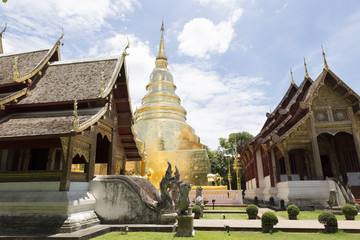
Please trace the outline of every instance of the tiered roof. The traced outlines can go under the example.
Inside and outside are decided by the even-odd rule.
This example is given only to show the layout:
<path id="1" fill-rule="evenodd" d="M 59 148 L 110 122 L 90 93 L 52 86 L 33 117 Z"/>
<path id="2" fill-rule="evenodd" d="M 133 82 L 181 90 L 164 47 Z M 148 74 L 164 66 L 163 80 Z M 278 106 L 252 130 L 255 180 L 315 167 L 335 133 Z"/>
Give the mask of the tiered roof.
<path id="1" fill-rule="evenodd" d="M 252 152 L 261 145 L 268 148 L 281 141 L 287 137 L 303 123 L 309 116 L 310 109 L 313 101 L 317 96 L 320 88 L 326 81 L 331 84 L 334 90 L 338 91 L 343 96 L 351 103 L 353 110 L 355 114 L 360 114 L 360 97 L 328 68 L 324 55 L 325 66 L 322 72 L 314 82 L 309 76 L 308 76 L 305 63 L 305 69 L 306 75 L 299 87 L 292 82 L 283 98 L 273 112 L 266 114 L 267 118 L 259 134 L 255 137 L 251 143 L 244 148 L 242 155 L 243 164 L 246 164 L 247 160 Z"/>
<path id="2" fill-rule="evenodd" d="M 127 160 L 141 160 L 131 128 L 132 124 L 132 115 L 128 89 L 125 58 L 126 52 L 117 57 L 70 61 L 61 61 L 59 47 L 63 34 L 52 48 L 11 54 L 0 54 L 0 141 L 22 139 L 31 137 L 39 138 L 59 136 L 71 136 L 87 129 L 101 119 L 110 119 L 110 108 L 116 110 L 117 130 L 123 143 Z"/>

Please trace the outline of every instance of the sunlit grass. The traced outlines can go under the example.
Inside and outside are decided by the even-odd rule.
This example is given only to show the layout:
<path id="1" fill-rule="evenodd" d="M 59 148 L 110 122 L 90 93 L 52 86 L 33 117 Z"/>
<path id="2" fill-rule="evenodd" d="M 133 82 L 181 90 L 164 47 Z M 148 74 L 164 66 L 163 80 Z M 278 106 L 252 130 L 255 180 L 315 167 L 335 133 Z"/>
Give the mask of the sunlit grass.
<path id="1" fill-rule="evenodd" d="M 312 211 L 300 211 L 299 215 L 297 216 L 298 220 L 318 220 L 318 216 L 323 212 L 325 212 L 322 210 L 316 210 Z M 286 219 L 288 219 L 288 216 L 287 211 L 279 211 L 275 213 L 277 216 L 282 217 Z M 338 220 L 346 220 L 344 215 L 335 215 Z M 360 221 L 360 217 L 356 217 L 355 220 Z M 360 240 L 360 237 L 359 238 Z"/>
<path id="2" fill-rule="evenodd" d="M 272 234 L 265 234 L 261 232 L 230 232 L 230 234 L 223 231 L 195 231 L 195 237 L 191 240 L 196 240 L 201 239 L 205 240 L 209 239 L 213 240 L 232 239 L 237 239 L 258 240 L 262 239 L 291 240 L 295 239 L 296 240 L 343 240 L 341 239 L 351 240 L 360 239 L 359 234 L 351 234 L 345 233 L 341 231 L 335 234 L 315 233 L 291 233 L 283 232 L 279 231 Z M 99 240 L 119 240 L 117 239 L 126 240 L 157 240 L 180 239 L 190 239 L 188 238 L 181 238 L 175 237 L 175 233 L 165 233 L 143 232 L 130 232 L 124 236 L 119 232 L 112 232 L 94 239 Z"/>
<path id="3" fill-rule="evenodd" d="M 230 213 L 226 213 L 228 214 L 224 214 L 225 215 L 225 219 L 229 219 L 244 220 L 248 219 L 248 215 L 246 214 Z M 220 213 L 204 213 L 204 218 L 200 218 L 203 219 L 220 219 L 218 220 L 224 219 L 223 216 L 224 215 Z"/>

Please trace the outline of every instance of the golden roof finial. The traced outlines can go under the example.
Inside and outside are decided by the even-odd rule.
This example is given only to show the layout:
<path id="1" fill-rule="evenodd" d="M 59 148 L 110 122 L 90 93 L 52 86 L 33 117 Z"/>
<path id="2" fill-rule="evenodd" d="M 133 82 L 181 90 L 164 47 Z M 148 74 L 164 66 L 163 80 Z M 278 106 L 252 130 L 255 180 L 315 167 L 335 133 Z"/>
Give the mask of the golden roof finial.
<path id="1" fill-rule="evenodd" d="M 7 27 L 7 21 L 5 24 L 5 28 L 1 31 L 0 36 L 0 38 L 5 31 L 6 31 Z"/>
<path id="2" fill-rule="evenodd" d="M 161 38 L 160 42 L 158 55 L 155 62 L 156 67 L 160 68 L 164 68 L 167 69 L 167 58 L 165 54 L 164 39 L 163 35 L 164 29 L 164 23 L 162 20 L 161 33 Z"/>
<path id="3" fill-rule="evenodd" d="M 104 72 L 102 72 L 100 78 L 100 92 L 99 96 L 102 97 L 103 97 L 104 91 L 104 83 L 103 78 Z"/>
<path id="4" fill-rule="evenodd" d="M 128 43 L 123 52 L 123 55 L 124 57 L 129 55 L 126 51 L 130 46 L 130 42 L 128 36 L 127 39 Z"/>
<path id="5" fill-rule="evenodd" d="M 77 101 L 75 98 L 74 103 L 74 109 L 73 111 L 74 119 L 72 123 L 73 130 L 77 128 L 78 128 L 79 124 L 79 122 L 77 108 L 78 110 Z"/>
<path id="6" fill-rule="evenodd" d="M 16 57 L 14 58 L 13 71 L 13 79 L 15 80 L 19 78 L 18 65 L 17 67 L 18 63 L 18 57 Z"/>
<path id="7" fill-rule="evenodd" d="M 5 28 L 1 31 L 0 36 L 0 54 L 3 54 L 3 49 L 2 38 L 2 34 L 6 31 L 7 27 L 7 22 L 5 25 Z"/>
<path id="8" fill-rule="evenodd" d="M 329 69 L 325 56 L 324 49 L 323 51 L 323 46 L 321 46 L 322 48 L 322 53 L 324 61 L 325 70 L 328 71 Z"/>
<path id="9" fill-rule="evenodd" d="M 309 75 L 307 70 L 307 66 L 306 61 L 304 56 L 304 61 L 305 73 L 305 77 L 308 78 L 309 78 Z"/>
<path id="10" fill-rule="evenodd" d="M 291 79 L 291 84 L 294 85 L 295 83 L 294 82 L 292 70 L 290 67 Z"/>

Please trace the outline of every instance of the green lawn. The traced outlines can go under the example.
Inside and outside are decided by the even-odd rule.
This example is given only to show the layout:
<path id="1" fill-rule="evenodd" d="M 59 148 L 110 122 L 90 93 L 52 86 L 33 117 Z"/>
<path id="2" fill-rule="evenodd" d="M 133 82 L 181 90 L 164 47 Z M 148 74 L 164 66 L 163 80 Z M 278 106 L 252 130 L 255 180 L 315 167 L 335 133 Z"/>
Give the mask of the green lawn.
<path id="1" fill-rule="evenodd" d="M 217 207 L 215 206 L 214 210 L 246 210 L 246 207 Z M 204 209 L 207 210 L 213 210 L 213 208 L 211 207 L 206 206 Z"/>
<path id="2" fill-rule="evenodd" d="M 298 216 L 298 220 L 318 220 L 318 216 L 324 211 L 322 210 L 316 210 L 314 211 L 300 211 L 300 212 Z M 278 211 L 277 213 L 276 211 L 276 215 L 283 218 L 288 219 L 288 216 L 287 211 Z M 338 220 L 345 220 L 345 216 L 343 215 L 335 215 Z M 360 221 L 360 217 L 356 217 L 355 220 Z"/>
<path id="3" fill-rule="evenodd" d="M 225 215 L 225 219 L 229 219 L 244 220 L 248 219 L 248 215 L 246 214 L 230 213 L 226 213 L 228 214 L 224 214 Z M 203 219 L 223 219 L 223 214 L 220 213 L 204 213 L 204 218 L 200 218 Z"/>
<path id="4" fill-rule="evenodd" d="M 208 239 L 214 240 L 233 239 L 242 239 L 255 240 L 266 239 L 287 240 L 292 239 L 315 240 L 343 240 L 341 239 L 352 240 L 359 239 L 359 234 L 352 234 L 344 233 L 340 231 L 336 234 L 314 233 L 294 233 L 276 232 L 272 234 L 266 234 L 259 232 L 230 232 L 230 235 L 225 232 L 215 231 L 196 231 L 195 234 L 194 240 L 201 239 L 207 240 Z M 126 240 L 156 240 L 179 239 L 191 239 L 189 238 L 174 238 L 175 233 L 164 233 L 142 232 L 131 232 L 126 235 L 122 235 L 121 233 L 117 232 L 113 232 L 96 238 L 94 239 L 101 240 L 119 240 L 117 239 Z"/>

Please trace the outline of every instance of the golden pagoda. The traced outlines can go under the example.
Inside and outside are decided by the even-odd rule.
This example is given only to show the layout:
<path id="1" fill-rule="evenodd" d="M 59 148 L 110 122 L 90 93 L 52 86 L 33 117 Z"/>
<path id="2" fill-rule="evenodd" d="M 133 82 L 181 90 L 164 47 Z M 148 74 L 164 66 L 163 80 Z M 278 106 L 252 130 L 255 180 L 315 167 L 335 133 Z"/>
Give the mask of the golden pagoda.
<path id="1" fill-rule="evenodd" d="M 200 142 L 199 138 L 194 132 L 193 128 L 186 123 L 186 111 L 180 104 L 180 98 L 175 93 L 176 87 L 174 84 L 173 77 L 167 67 L 167 58 L 165 54 L 164 39 L 163 34 L 164 26 L 162 23 L 161 32 L 161 37 L 158 55 L 155 62 L 155 67 L 150 76 L 150 82 L 146 85 L 147 94 L 143 97 L 141 107 L 136 110 L 135 115 L 134 131 L 137 133 L 137 139 L 143 142 L 144 150 L 144 158 L 137 172 L 145 176 L 157 187 L 161 179 L 168 166 L 167 162 L 171 163 L 173 167 L 177 166 L 184 181 L 188 181 L 194 185 L 207 185 L 207 175 L 210 171 L 210 162 L 206 151 Z"/>

